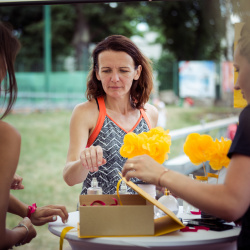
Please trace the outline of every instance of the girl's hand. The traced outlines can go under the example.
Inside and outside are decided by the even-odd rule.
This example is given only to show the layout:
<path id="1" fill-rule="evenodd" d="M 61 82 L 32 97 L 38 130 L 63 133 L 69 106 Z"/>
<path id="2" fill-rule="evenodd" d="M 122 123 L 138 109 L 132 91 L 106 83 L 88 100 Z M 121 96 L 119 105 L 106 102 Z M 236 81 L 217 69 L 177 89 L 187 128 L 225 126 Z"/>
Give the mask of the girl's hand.
<path id="1" fill-rule="evenodd" d="M 46 205 L 48 206 L 38 207 L 34 213 L 32 213 L 30 219 L 31 217 L 32 224 L 39 226 L 43 225 L 49 222 L 52 222 L 57 220 L 57 216 L 60 216 L 63 223 L 66 223 L 68 219 L 68 213 L 65 206 L 61 205 Z"/>
<path id="2" fill-rule="evenodd" d="M 25 217 L 19 224 L 18 226 L 12 229 L 12 230 L 18 234 L 21 234 L 21 240 L 15 246 L 22 245 L 29 243 L 32 239 L 36 237 L 36 231 L 29 218 L 27 217 Z M 20 226 L 23 225 L 25 226 Z"/>
<path id="3" fill-rule="evenodd" d="M 19 175 L 15 174 L 12 181 L 11 188 L 12 189 L 17 190 L 24 189 L 24 185 L 22 183 L 23 178 L 20 176 Z"/>

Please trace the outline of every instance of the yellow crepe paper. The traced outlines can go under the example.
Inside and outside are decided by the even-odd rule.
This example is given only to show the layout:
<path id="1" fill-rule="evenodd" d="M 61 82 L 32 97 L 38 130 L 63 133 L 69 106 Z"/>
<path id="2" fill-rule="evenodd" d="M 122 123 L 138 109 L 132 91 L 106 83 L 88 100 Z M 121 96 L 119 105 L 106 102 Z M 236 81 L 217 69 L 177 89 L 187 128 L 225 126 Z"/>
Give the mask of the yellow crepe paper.
<path id="1" fill-rule="evenodd" d="M 159 163 L 161 164 L 168 159 L 168 153 L 170 152 L 171 138 L 169 134 L 169 130 L 165 130 L 161 127 L 156 127 L 147 132 L 140 133 L 138 135 L 132 132 L 128 133 L 124 138 L 124 143 L 121 148 L 120 151 L 121 156 L 127 158 L 131 158 L 135 156 L 142 155 L 146 154 L 150 156 Z"/>
<path id="2" fill-rule="evenodd" d="M 231 140 L 224 139 L 222 136 L 220 142 L 217 138 L 215 141 L 213 144 L 214 144 L 213 149 L 209 163 L 212 169 L 215 170 L 221 170 L 222 167 L 228 167 L 230 160 L 227 156 L 227 154 L 231 145 Z"/>
<path id="3" fill-rule="evenodd" d="M 205 176 L 195 176 L 197 177 L 195 178 L 200 180 L 204 177 L 207 179 L 209 177 L 214 177 L 218 179 L 219 175 L 213 175 L 205 172 L 205 168 L 204 163 L 208 161 L 212 169 L 218 171 L 222 169 L 222 167 L 228 167 L 230 160 L 227 156 L 227 154 L 231 145 L 232 141 L 226 138 L 221 137 L 221 140 L 215 139 L 215 142 L 210 135 L 201 135 L 197 133 L 193 133 L 188 135 L 184 144 L 183 148 L 185 153 L 189 158 L 192 163 L 196 165 L 203 164 Z"/>
<path id="4" fill-rule="evenodd" d="M 211 136 L 209 135 L 201 135 L 197 133 L 193 133 L 188 135 L 185 142 L 183 147 L 184 151 L 184 153 L 188 156 L 190 160 L 193 164 L 198 165 L 202 163 L 207 161 L 209 157 L 210 153 L 210 149 L 213 145 L 213 140 Z"/>

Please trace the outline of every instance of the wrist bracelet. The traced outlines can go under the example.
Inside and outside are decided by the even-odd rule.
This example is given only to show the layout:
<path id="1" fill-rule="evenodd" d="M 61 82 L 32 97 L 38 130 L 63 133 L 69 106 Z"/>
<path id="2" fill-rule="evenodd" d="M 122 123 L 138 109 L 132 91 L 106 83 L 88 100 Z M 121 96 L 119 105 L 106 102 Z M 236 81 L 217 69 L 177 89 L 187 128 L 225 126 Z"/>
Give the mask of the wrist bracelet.
<path id="1" fill-rule="evenodd" d="M 16 248 L 18 246 L 24 245 L 23 244 L 27 238 L 28 234 L 29 234 L 29 230 L 27 226 L 25 224 L 21 223 L 20 223 L 15 227 L 12 229 L 19 227 L 25 227 L 27 231 L 24 239 L 19 243 L 15 244 Z"/>
<path id="2" fill-rule="evenodd" d="M 158 182 L 158 186 L 161 187 L 162 187 L 160 181 L 161 183 L 161 179 L 163 175 L 169 171 L 169 169 L 164 169 L 164 170 L 159 177 Z"/>
<path id="3" fill-rule="evenodd" d="M 27 216 L 30 220 L 31 214 L 35 212 L 37 207 L 35 202 L 34 204 L 33 202 L 32 206 L 28 206 L 28 212 Z"/>

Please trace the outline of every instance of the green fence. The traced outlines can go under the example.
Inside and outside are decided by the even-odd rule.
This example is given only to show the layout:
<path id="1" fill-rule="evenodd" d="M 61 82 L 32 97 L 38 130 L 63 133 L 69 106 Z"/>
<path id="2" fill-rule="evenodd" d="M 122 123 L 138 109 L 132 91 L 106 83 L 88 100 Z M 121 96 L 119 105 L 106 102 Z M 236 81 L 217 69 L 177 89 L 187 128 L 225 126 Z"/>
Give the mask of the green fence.
<path id="1" fill-rule="evenodd" d="M 80 72 L 52 72 L 49 77 L 50 81 L 49 83 L 45 82 L 45 75 L 43 72 L 39 73 L 31 72 L 17 72 L 16 77 L 18 85 L 18 96 L 15 108 L 25 107 L 26 108 L 36 108 L 41 109 L 46 108 L 54 108 L 59 107 L 70 108 L 80 102 L 86 101 L 85 93 L 86 89 L 86 81 L 88 72 Z"/>

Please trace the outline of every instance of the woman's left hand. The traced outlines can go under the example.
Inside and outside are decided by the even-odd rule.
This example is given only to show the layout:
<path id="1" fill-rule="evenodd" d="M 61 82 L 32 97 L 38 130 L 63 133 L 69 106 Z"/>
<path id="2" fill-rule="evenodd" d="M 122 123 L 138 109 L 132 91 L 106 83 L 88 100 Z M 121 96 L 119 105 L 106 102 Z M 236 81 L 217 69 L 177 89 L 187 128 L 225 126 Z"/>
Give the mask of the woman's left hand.
<path id="1" fill-rule="evenodd" d="M 61 205 L 46 205 L 48 206 L 38 207 L 34 213 L 32 213 L 30 219 L 33 225 L 38 226 L 44 225 L 45 224 L 49 222 L 52 222 L 57 220 L 57 216 L 60 216 L 62 220 L 63 223 L 66 223 L 68 219 L 68 213 L 65 206 Z"/>

